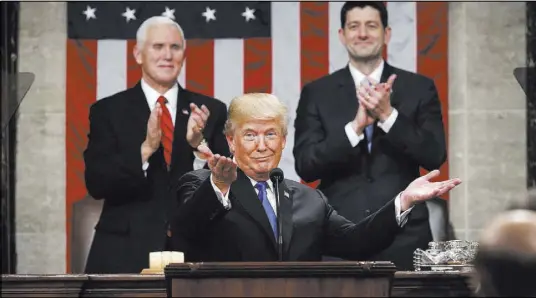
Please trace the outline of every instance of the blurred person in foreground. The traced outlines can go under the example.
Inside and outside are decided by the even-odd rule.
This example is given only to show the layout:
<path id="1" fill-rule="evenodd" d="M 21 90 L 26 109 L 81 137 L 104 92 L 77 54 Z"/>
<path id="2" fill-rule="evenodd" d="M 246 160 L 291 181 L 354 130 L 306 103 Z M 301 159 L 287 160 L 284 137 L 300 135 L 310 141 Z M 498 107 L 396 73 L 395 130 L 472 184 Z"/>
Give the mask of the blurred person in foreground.
<path id="1" fill-rule="evenodd" d="M 176 82 L 184 62 L 186 43 L 183 31 L 177 23 L 166 17 L 156 16 L 148 19 L 139 27 L 136 38 L 137 42 L 133 54 L 142 71 L 142 78 L 134 87 L 98 101 L 90 108 L 90 126 L 88 147 L 84 153 L 86 186 L 92 198 L 104 200 L 103 210 L 95 229 L 95 234 L 86 267 L 86 273 L 138 273 L 149 266 L 149 252 L 170 250 L 169 219 L 176 202 L 175 196 L 176 184 L 180 176 L 189 171 L 202 168 L 206 165 L 205 157 L 196 150 L 200 144 L 207 143 L 214 151 L 224 155 L 230 155 L 223 133 L 224 124 L 227 117 L 225 103 L 185 89 Z"/>
<path id="2" fill-rule="evenodd" d="M 377 211 L 419 176 L 421 167 L 429 171 L 439 168 L 445 162 L 447 153 L 444 128 L 439 97 L 433 80 L 422 75 L 394 67 L 382 59 L 382 52 L 391 39 L 392 31 L 388 24 L 388 14 L 384 2 L 350 1 L 344 4 L 340 13 L 339 39 L 348 52 L 349 62 L 346 67 L 303 86 L 296 113 L 294 153 L 297 174 L 306 182 L 320 180 L 318 188 L 326 194 L 330 203 L 337 212 L 353 222 L 358 222 Z M 392 260 L 399 270 L 413 270 L 413 253 L 417 248 L 426 249 L 433 239 L 426 203 L 415 207 L 403 232 L 398 233 L 391 245 L 371 256 L 371 260 Z"/>
<path id="3" fill-rule="evenodd" d="M 272 94 L 245 94 L 232 100 L 229 109 L 225 133 L 233 158 L 224 157 L 218 154 L 213 154 L 207 146 L 200 146 L 200 151 L 207 155 L 210 170 L 204 169 L 187 173 L 180 179 L 177 195 L 179 202 L 172 224 L 172 236 L 178 240 L 187 239 L 188 247 L 178 248 L 185 252 L 186 261 L 278 261 L 277 241 L 279 234 L 277 219 L 278 210 L 274 193 L 275 185 L 270 179 L 270 174 L 278 165 L 286 143 L 287 129 L 287 108 Z M 434 197 L 442 195 L 462 182 L 458 179 L 436 182 L 428 181 L 440 174 L 437 169 L 410 183 L 407 188 L 395 195 L 377 211 L 356 224 L 339 215 L 330 205 L 322 192 L 300 183 L 286 179 L 279 184 L 280 214 L 282 223 L 283 261 L 320 261 L 323 254 L 329 254 L 355 260 L 362 260 L 387 247 L 402 230 L 416 205 Z"/>
<path id="4" fill-rule="evenodd" d="M 479 243 L 479 250 L 475 258 L 475 265 L 477 280 L 480 286 L 477 290 L 478 296 L 491 297 L 536 297 L 536 197 L 533 192 L 529 197 L 529 201 L 525 208 L 518 206 L 497 216 L 486 228 L 481 235 Z"/>

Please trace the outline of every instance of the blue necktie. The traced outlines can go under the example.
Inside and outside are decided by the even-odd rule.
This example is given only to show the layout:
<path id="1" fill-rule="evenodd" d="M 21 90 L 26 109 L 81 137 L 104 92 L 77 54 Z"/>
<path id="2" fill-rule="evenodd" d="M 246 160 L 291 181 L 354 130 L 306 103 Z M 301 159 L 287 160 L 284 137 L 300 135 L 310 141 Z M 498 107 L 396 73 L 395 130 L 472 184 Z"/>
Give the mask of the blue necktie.
<path id="1" fill-rule="evenodd" d="M 372 139 L 374 124 L 369 124 L 365 129 L 366 138 L 367 138 L 368 151 L 371 152 Z M 360 83 L 361 85 L 365 85 L 372 86 L 372 84 L 368 78 L 366 76 Z"/>
<path id="2" fill-rule="evenodd" d="M 370 124 L 365 128 L 365 132 L 367 139 L 368 149 L 370 153 L 371 151 L 372 140 L 373 130 L 373 125 L 375 124 Z"/>
<path id="3" fill-rule="evenodd" d="M 255 188 L 259 191 L 258 194 L 259 200 L 261 201 L 262 205 L 264 208 L 267 215 L 275 237 L 276 240 L 278 236 L 277 224 L 276 215 L 267 197 L 267 182 L 263 181 L 264 182 L 258 182 L 255 186 Z"/>

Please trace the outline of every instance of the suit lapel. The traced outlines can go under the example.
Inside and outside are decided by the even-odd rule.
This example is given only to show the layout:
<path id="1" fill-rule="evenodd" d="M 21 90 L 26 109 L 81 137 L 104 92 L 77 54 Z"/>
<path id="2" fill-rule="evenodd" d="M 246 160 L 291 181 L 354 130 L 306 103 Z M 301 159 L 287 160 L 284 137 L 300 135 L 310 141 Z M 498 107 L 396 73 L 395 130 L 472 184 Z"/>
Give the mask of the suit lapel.
<path id="1" fill-rule="evenodd" d="M 149 117 L 151 112 L 144 93 L 141 87 L 141 83 L 139 81 L 134 87 L 128 90 L 127 96 L 131 98 L 128 101 L 129 104 L 128 107 L 129 112 L 125 113 L 128 115 L 131 115 L 132 125 L 133 125 L 132 134 L 133 139 L 137 141 L 143 142 L 145 140 L 147 132 L 147 125 Z"/>
<path id="2" fill-rule="evenodd" d="M 341 117 L 352 119 L 355 117 L 355 114 L 359 105 L 356 92 L 356 86 L 349 69 L 349 65 L 345 68 L 340 70 L 341 71 L 337 74 L 341 77 L 338 79 L 339 83 L 339 87 L 340 97 L 343 101 L 341 106 L 337 105 L 333 105 L 337 110 L 336 115 L 341 115 Z M 340 114 L 343 113 L 343 115 Z"/>
<path id="3" fill-rule="evenodd" d="M 176 170 L 181 168 L 181 163 L 186 162 L 193 164 L 192 160 L 190 156 L 192 153 L 192 149 L 186 139 L 186 135 L 187 125 L 190 114 L 190 110 L 189 106 L 192 101 L 192 94 L 179 85 L 179 89 L 177 101 L 174 134 L 172 153 L 171 167 L 170 171 L 172 176 L 176 173 Z"/>
<path id="4" fill-rule="evenodd" d="M 289 249 L 293 231 L 292 210 L 293 203 L 292 200 L 292 194 L 289 190 L 284 181 L 280 185 L 279 191 L 280 205 L 280 214 L 282 222 L 283 253 L 284 259 L 287 259 Z"/>
<path id="5" fill-rule="evenodd" d="M 249 178 L 240 170 L 238 170 L 238 176 L 236 181 L 231 186 L 231 194 L 235 200 L 235 202 L 242 206 L 245 211 L 250 215 L 254 222 L 256 222 L 271 240 L 274 249 L 277 249 L 276 243 L 272 229 L 265 211 L 253 187 Z"/>

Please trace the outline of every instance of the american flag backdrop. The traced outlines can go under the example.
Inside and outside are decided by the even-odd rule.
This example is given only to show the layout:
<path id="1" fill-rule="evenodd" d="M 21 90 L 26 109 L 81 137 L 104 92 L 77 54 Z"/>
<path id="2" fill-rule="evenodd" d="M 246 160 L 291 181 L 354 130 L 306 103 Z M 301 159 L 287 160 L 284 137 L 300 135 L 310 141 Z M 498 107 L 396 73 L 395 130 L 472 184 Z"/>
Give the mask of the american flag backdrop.
<path id="1" fill-rule="evenodd" d="M 83 150 L 87 147 L 89 105 L 100 99 L 133 86 L 141 78 L 141 72 L 133 57 L 136 30 L 146 18 L 156 15 L 164 15 L 174 19 L 182 26 L 187 40 L 186 59 L 178 80 L 182 87 L 217 98 L 228 104 L 234 96 L 247 92 L 272 92 L 286 103 L 290 113 L 287 143 L 280 166 L 285 171 L 285 177 L 299 181 L 292 156 L 295 111 L 302 85 L 335 71 L 348 63 L 346 49 L 339 43 L 340 10 L 344 2 L 68 2 L 68 20 L 66 95 L 66 139 L 67 269 L 69 273 L 71 209 L 71 205 L 87 196 L 84 180 Z M 448 2 L 387 2 L 392 38 L 384 55 L 391 65 L 433 77 L 442 103 L 444 126 L 448 129 Z M 448 178 L 448 163 L 442 166 L 442 179 Z"/>

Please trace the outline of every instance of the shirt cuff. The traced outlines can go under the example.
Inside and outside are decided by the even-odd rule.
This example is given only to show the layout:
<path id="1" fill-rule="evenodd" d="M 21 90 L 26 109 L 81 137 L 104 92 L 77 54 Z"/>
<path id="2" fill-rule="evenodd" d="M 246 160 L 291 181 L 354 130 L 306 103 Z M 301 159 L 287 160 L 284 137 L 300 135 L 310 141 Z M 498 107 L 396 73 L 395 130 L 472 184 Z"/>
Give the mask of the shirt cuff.
<path id="1" fill-rule="evenodd" d="M 349 141 L 352 146 L 352 147 L 356 147 L 360 141 L 364 139 L 364 134 L 358 135 L 352 127 L 352 122 L 349 122 L 349 123 L 345 125 L 345 131 Z"/>
<path id="2" fill-rule="evenodd" d="M 398 111 L 394 108 L 392 108 L 392 112 L 390 116 L 382 123 L 381 121 L 378 121 L 378 126 L 386 133 L 388 133 L 391 128 L 394 124 L 396 120 L 398 115 Z"/>
<path id="3" fill-rule="evenodd" d="M 147 172 L 146 172 L 149 166 L 149 164 L 150 163 L 147 162 L 143 163 L 142 168 L 142 169 L 144 173 L 144 176 L 147 177 Z"/>
<path id="4" fill-rule="evenodd" d="M 222 204 L 225 209 L 228 210 L 231 208 L 231 204 L 229 198 L 228 199 L 230 190 L 224 196 L 220 189 L 216 186 L 214 182 L 211 173 L 210 177 L 210 181 L 213 188 L 219 200 Z"/>
<path id="5" fill-rule="evenodd" d="M 401 194 L 398 194 L 396 198 L 395 199 L 395 209 L 396 219 L 399 226 L 402 227 L 405 225 L 408 219 L 408 216 L 410 212 L 413 208 L 413 206 L 408 209 L 401 214 L 400 215 L 401 209 L 401 201 L 400 203 L 401 198 Z"/>
<path id="6" fill-rule="evenodd" d="M 193 163 L 193 169 L 196 170 L 202 169 L 205 165 L 207 161 L 203 159 L 200 157 L 198 152 L 196 151 L 193 152 L 195 157 Z"/>

